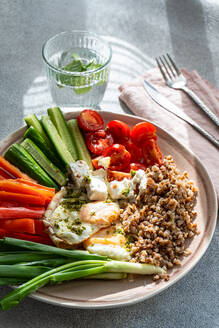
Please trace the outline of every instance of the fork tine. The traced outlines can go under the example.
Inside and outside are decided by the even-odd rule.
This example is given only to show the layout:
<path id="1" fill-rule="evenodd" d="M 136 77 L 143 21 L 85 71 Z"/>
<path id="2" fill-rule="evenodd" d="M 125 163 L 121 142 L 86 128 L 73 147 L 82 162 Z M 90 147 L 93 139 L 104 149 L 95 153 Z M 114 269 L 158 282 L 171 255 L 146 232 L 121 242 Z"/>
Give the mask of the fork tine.
<path id="1" fill-rule="evenodd" d="M 174 67 L 176 71 L 178 76 L 181 74 L 180 70 L 178 68 L 175 63 L 172 59 L 168 53 L 167 52 L 167 57 L 168 57 L 171 63 Z"/>
<path id="2" fill-rule="evenodd" d="M 158 58 L 155 58 L 156 61 L 162 75 L 165 81 L 167 82 L 168 80 L 164 71 L 161 64 L 160 63 Z"/>
<path id="3" fill-rule="evenodd" d="M 163 57 L 159 57 L 160 60 L 162 64 L 165 69 L 166 72 L 169 77 L 169 79 L 172 79 L 172 77 L 169 71 L 162 58 Z"/>
<path id="4" fill-rule="evenodd" d="M 165 56 L 164 54 L 163 57 L 163 58 L 171 72 L 174 77 L 178 76 L 177 75 L 174 71 L 172 67 Z M 175 70 L 175 67 L 174 68 Z"/>

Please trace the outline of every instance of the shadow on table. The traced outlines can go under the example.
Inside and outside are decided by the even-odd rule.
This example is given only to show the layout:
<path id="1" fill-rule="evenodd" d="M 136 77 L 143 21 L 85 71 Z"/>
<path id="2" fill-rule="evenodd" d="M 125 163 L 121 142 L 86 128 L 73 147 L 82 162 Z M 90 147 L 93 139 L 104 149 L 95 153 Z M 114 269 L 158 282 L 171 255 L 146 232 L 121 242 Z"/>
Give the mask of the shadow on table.
<path id="1" fill-rule="evenodd" d="M 186 66 L 190 70 L 194 69 L 214 84 L 215 82 L 215 78 L 211 53 L 209 48 L 206 27 L 206 19 L 202 2 L 195 0 L 166 0 L 165 3 L 169 27 L 169 34 L 170 32 L 172 50 L 177 63 L 183 67 Z"/>

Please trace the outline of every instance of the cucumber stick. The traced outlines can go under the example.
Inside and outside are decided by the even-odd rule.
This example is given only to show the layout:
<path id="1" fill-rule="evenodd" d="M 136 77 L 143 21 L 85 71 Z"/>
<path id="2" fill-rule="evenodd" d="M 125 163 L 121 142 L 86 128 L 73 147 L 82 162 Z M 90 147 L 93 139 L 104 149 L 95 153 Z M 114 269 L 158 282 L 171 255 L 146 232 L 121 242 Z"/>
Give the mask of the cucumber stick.
<path id="1" fill-rule="evenodd" d="M 62 112 L 59 107 L 55 107 L 53 108 L 49 108 L 47 111 L 49 116 L 51 120 L 55 126 L 62 140 L 65 144 L 68 150 L 75 160 L 79 159 L 78 158 L 78 153 L 74 140 L 71 135 Z"/>
<path id="2" fill-rule="evenodd" d="M 24 139 L 28 138 L 32 140 L 35 144 L 35 145 L 39 147 L 40 149 L 47 157 L 51 162 L 64 172 L 65 172 L 65 164 L 59 159 L 57 154 L 51 150 L 45 140 L 36 129 L 32 126 L 30 126 L 26 131 L 23 138 Z"/>
<path id="3" fill-rule="evenodd" d="M 33 141 L 27 138 L 21 143 L 21 144 L 35 160 L 47 173 L 50 177 L 54 179 L 58 184 L 62 186 L 66 184 L 66 178 L 64 174 L 52 163 L 40 149 L 40 148 L 35 145 Z"/>
<path id="4" fill-rule="evenodd" d="M 43 128 L 40 121 L 38 119 L 35 114 L 32 114 L 24 118 L 25 121 L 28 127 L 33 126 L 38 132 L 50 147 L 51 147 L 51 145 L 50 141 L 47 136 L 44 130 L 43 129 Z"/>
<path id="5" fill-rule="evenodd" d="M 71 133 L 78 151 L 79 157 L 80 160 L 84 160 L 88 165 L 91 170 L 93 170 L 93 167 L 91 157 L 88 149 L 84 140 L 84 138 L 78 126 L 78 124 L 77 119 L 72 119 L 67 122 L 68 127 Z"/>
<path id="6" fill-rule="evenodd" d="M 43 126 L 54 146 L 57 152 L 61 158 L 66 164 L 67 165 L 69 165 L 75 161 L 73 157 L 68 150 L 65 144 L 62 140 L 56 128 L 49 117 L 50 116 L 44 115 L 43 115 L 41 119 L 42 123 Z"/>
<path id="7" fill-rule="evenodd" d="M 36 180 L 43 185 L 53 188 L 58 189 L 57 185 L 48 175 L 37 163 L 29 153 L 19 144 L 14 144 L 5 152 L 4 156 L 8 161 L 15 165 L 22 171 L 26 173 L 31 177 Z"/>

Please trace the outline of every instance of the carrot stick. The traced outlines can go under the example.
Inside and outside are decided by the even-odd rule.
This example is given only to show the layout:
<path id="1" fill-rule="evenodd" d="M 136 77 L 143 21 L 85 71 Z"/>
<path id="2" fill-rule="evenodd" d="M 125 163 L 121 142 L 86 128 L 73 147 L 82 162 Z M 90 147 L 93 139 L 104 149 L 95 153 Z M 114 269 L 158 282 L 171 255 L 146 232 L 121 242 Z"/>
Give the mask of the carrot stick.
<path id="1" fill-rule="evenodd" d="M 10 208 L 4 207 L 0 207 L 0 220 L 5 219 L 23 219 L 24 217 L 27 218 L 35 218 L 33 219 L 41 218 L 43 215 L 45 211 L 45 208 L 36 208 L 18 207 Z"/>
<path id="2" fill-rule="evenodd" d="M 15 179 L 15 176 L 14 176 L 5 170 L 4 168 L 0 167 L 0 175 L 2 176 L 6 179 Z"/>
<path id="3" fill-rule="evenodd" d="M 41 189 L 47 191 L 51 198 L 55 195 L 55 188 L 50 188 L 28 180 L 22 178 L 18 178 L 17 180 L 16 178 L 16 181 L 27 185 L 35 187 L 39 189 Z"/>
<path id="4" fill-rule="evenodd" d="M 16 193 L 3 191 L 0 191 L 0 200 L 3 201 L 7 201 L 11 202 L 12 201 L 29 205 L 45 205 L 45 198 L 33 195 L 29 195 Z"/>
<path id="5" fill-rule="evenodd" d="M 0 183 L 0 190 L 2 191 L 18 193 L 22 194 L 33 195 L 40 197 L 43 197 L 45 200 L 53 198 L 54 192 L 52 192 L 42 189 L 19 182 L 17 182 L 17 180 L 8 179 L 6 180 L 1 180 Z"/>
<path id="6" fill-rule="evenodd" d="M 0 167 L 2 168 L 14 176 L 18 178 L 23 178 L 28 180 L 33 181 L 29 176 L 23 173 L 16 167 L 9 162 L 4 158 L 1 155 L 0 157 Z"/>

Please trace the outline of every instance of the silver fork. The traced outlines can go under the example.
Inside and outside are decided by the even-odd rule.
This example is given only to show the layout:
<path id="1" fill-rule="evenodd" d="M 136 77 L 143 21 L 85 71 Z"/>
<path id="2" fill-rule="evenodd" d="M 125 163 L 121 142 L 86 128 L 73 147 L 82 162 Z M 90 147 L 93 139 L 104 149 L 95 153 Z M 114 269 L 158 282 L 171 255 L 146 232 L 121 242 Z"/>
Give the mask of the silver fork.
<path id="1" fill-rule="evenodd" d="M 169 54 L 166 54 L 166 56 L 164 55 L 158 58 L 155 58 L 161 73 L 165 81 L 168 86 L 174 89 L 178 89 L 182 90 L 190 96 L 193 100 L 208 116 L 219 128 L 219 119 L 201 100 L 195 93 L 186 86 L 187 85 L 187 81 L 185 77 L 178 68 L 175 63 L 172 59 Z"/>

